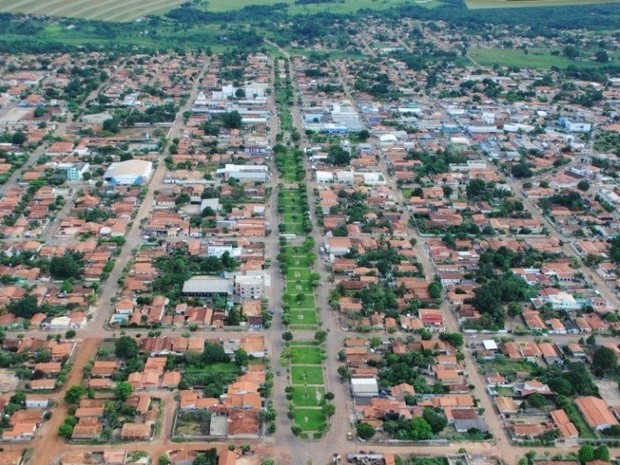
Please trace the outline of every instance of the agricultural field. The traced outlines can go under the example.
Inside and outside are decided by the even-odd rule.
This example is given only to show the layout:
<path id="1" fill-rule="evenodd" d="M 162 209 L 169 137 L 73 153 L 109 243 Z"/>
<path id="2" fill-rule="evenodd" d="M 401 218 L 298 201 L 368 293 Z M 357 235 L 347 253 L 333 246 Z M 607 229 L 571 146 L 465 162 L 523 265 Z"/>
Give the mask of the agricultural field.
<path id="1" fill-rule="evenodd" d="M 88 0 L 0 0 L 0 12 L 25 13 L 48 16 L 71 17 L 119 22 L 131 21 L 144 16 L 162 14 L 186 2 L 182 0 L 102 0 L 95 2 Z M 207 11 L 220 12 L 238 10 L 250 5 L 264 5 L 269 6 L 278 3 L 287 3 L 291 5 L 287 12 L 294 14 L 313 14 L 329 10 L 331 13 L 350 14 L 362 9 L 382 10 L 410 3 L 409 0 L 348 0 L 331 3 L 321 3 L 305 5 L 295 5 L 293 0 L 210 0 L 202 5 Z M 415 3 L 426 8 L 434 8 L 442 4 L 437 0 L 416 0 Z"/>
<path id="2" fill-rule="evenodd" d="M 464 0 L 469 9 L 482 9 L 505 8 L 543 7 L 562 6 L 587 5 L 611 3 L 618 3 L 620 0 Z"/>
<path id="3" fill-rule="evenodd" d="M 88 0 L 0 0 L 0 12 L 16 12 L 50 16 L 71 17 L 120 22 L 133 20 L 149 15 L 162 14 L 185 2 L 183 0 L 102 0 L 95 2 Z"/>

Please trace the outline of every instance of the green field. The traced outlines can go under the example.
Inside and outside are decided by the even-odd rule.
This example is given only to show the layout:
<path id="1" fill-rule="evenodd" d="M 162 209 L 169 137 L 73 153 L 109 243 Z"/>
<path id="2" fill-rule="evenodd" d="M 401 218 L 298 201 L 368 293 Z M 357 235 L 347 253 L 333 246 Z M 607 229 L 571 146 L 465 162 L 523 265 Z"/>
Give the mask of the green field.
<path id="1" fill-rule="evenodd" d="M 316 346 L 299 346 L 292 348 L 292 355 L 291 364 L 305 364 L 320 365 L 322 361 L 321 349 Z"/>
<path id="2" fill-rule="evenodd" d="M 548 69 L 555 67 L 562 69 L 566 69 L 570 66 L 574 66 L 578 68 L 589 68 L 602 66 L 604 65 L 588 59 L 583 59 L 582 61 L 572 60 L 564 56 L 552 54 L 550 50 L 532 49 L 526 53 L 522 50 L 514 49 L 484 48 L 473 48 L 469 50 L 469 55 L 474 62 L 482 66 L 491 66 L 496 65 L 512 67 L 536 69 Z M 610 54 L 610 57 L 615 58 L 614 54 Z M 585 57 L 587 53 L 582 53 Z"/>
<path id="3" fill-rule="evenodd" d="M 322 401 L 325 393 L 325 389 L 321 387 L 315 387 L 311 386 L 305 387 L 298 386 L 294 388 L 293 397 L 293 401 L 297 407 L 320 407 Z"/>
<path id="4" fill-rule="evenodd" d="M 618 3 L 620 0 L 465 0 L 466 5 L 470 9 L 512 8 L 537 7 L 566 6 L 599 4 L 610 3 Z"/>
<path id="5" fill-rule="evenodd" d="M 292 366 L 292 378 L 293 384 L 302 385 L 308 384 L 309 385 L 323 385 L 323 370 L 321 366 Z"/>
<path id="6" fill-rule="evenodd" d="M 295 424 L 300 427 L 304 431 L 319 431 L 324 429 L 326 418 L 321 409 L 296 409 L 295 414 Z"/>

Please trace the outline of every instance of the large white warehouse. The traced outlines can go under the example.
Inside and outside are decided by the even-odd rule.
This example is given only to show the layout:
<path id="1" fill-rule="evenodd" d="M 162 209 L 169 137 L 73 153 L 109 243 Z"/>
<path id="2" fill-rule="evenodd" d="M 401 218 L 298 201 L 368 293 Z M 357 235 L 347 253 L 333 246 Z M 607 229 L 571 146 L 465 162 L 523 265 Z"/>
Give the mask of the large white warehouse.
<path id="1" fill-rule="evenodd" d="M 145 184 L 149 179 L 153 171 L 153 166 L 152 162 L 141 160 L 128 160 L 122 162 L 112 163 L 105 173 L 104 178 L 106 181 L 112 184 L 124 185 Z"/>

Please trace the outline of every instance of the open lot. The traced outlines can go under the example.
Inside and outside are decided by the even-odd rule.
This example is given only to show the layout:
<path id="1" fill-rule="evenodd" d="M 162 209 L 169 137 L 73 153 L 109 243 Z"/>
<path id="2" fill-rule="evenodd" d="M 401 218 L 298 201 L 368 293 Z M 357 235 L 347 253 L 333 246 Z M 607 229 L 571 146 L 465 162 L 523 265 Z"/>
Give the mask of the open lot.
<path id="1" fill-rule="evenodd" d="M 175 435 L 182 436 L 206 436 L 210 434 L 210 427 L 211 413 L 207 411 L 197 411 L 193 412 L 179 412 L 176 423 Z"/>

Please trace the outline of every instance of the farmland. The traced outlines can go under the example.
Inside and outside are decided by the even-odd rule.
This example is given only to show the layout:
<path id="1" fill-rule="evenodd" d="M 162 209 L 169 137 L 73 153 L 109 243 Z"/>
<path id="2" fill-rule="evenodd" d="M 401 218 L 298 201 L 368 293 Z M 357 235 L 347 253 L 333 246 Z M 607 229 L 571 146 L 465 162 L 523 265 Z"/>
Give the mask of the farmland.
<path id="1" fill-rule="evenodd" d="M 87 0 L 50 0 L 45 2 L 38 0 L 0 0 L 0 12 L 26 13 L 38 15 L 81 18 L 106 21 L 123 22 L 135 20 L 140 17 L 163 14 L 185 2 L 181 0 L 102 0 L 98 2 L 94 2 Z M 293 0 L 226 0 L 214 0 L 207 3 L 206 10 L 214 12 L 237 10 L 252 5 L 262 5 L 269 6 L 279 3 L 289 3 L 288 12 L 292 14 L 310 14 L 322 12 L 328 10 L 333 13 L 349 14 L 365 8 L 379 10 L 396 7 L 407 4 L 407 0 L 395 0 L 378 2 L 374 0 L 347 0 L 335 3 L 324 3 L 304 5 L 295 5 Z M 434 8 L 442 4 L 437 0 L 415 2 L 426 8 Z"/>
<path id="2" fill-rule="evenodd" d="M 7 12 L 15 12 L 64 17 L 71 17 L 111 21 L 129 21 L 144 16 L 164 13 L 174 7 L 182 4 L 184 0 L 102 0 L 98 2 L 94 2 L 87 0 L 51 0 L 43 2 L 39 0 L 0 0 L 0 11 Z"/>

